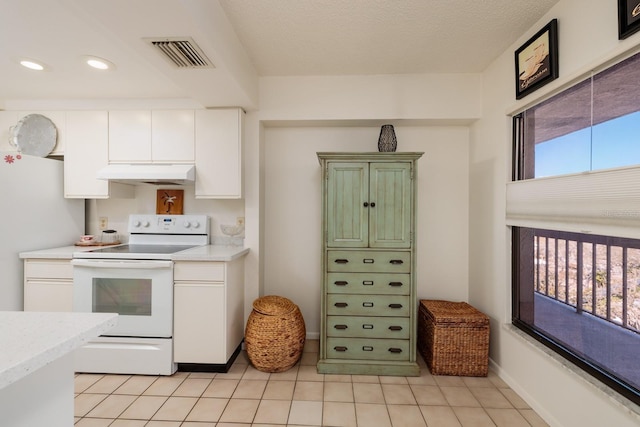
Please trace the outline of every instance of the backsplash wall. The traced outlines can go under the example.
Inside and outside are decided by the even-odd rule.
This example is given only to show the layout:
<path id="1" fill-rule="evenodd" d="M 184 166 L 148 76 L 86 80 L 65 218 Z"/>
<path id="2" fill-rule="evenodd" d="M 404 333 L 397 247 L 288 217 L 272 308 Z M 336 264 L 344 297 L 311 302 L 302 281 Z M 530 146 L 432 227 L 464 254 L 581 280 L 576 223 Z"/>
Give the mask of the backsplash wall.
<path id="1" fill-rule="evenodd" d="M 90 199 L 86 201 L 86 220 L 85 228 L 87 233 L 99 235 L 99 218 L 104 217 L 108 220 L 107 228 L 116 230 L 125 243 L 128 239 L 127 227 L 129 214 L 155 214 L 157 190 L 162 189 L 184 189 L 184 201 L 183 210 L 184 214 L 204 214 L 210 217 L 210 231 L 212 243 L 242 245 L 242 237 L 230 238 L 222 233 L 220 229 L 220 224 L 236 224 L 238 217 L 244 218 L 244 200 L 195 199 L 194 185 L 176 186 L 137 185 L 135 189 L 135 198 Z"/>

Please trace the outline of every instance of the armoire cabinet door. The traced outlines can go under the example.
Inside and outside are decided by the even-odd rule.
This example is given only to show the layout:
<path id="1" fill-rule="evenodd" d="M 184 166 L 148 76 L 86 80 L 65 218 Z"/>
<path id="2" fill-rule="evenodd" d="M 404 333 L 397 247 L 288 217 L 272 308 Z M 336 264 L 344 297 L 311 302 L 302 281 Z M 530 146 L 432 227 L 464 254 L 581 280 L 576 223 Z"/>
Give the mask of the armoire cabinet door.
<path id="1" fill-rule="evenodd" d="M 369 226 L 368 209 L 364 203 L 368 206 L 369 190 L 369 164 L 365 162 L 350 163 L 346 162 L 329 162 L 328 166 L 327 205 L 327 247 L 368 247 L 368 230 Z"/>

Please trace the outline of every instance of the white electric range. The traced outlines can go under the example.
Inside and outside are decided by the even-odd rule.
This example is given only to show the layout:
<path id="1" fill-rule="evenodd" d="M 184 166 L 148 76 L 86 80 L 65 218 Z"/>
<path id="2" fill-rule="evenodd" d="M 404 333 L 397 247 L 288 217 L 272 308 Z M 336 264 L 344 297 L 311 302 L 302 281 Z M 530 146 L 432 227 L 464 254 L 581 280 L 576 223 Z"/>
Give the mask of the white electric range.
<path id="1" fill-rule="evenodd" d="M 76 352 L 76 371 L 129 374 L 172 375 L 178 366 L 173 362 L 173 267 L 172 254 L 209 243 L 209 218 L 205 215 L 131 215 L 128 222 L 129 242 L 122 245 L 102 247 L 98 249 L 74 253 L 72 262 L 74 279 L 74 312 L 118 312 L 118 325 L 106 335 L 93 340 Z"/>

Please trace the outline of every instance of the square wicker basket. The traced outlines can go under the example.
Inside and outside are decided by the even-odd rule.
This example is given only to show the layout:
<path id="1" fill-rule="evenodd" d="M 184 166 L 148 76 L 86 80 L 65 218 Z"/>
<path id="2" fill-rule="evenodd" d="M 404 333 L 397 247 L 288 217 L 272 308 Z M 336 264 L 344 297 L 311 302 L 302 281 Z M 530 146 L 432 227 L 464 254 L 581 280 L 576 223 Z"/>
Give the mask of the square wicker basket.
<path id="1" fill-rule="evenodd" d="M 454 302 L 438 300 L 420 300 L 418 323 L 418 349 L 424 358 L 432 374 L 437 375 L 476 376 L 486 376 L 488 372 L 489 329 L 489 317 L 465 302 Z"/>

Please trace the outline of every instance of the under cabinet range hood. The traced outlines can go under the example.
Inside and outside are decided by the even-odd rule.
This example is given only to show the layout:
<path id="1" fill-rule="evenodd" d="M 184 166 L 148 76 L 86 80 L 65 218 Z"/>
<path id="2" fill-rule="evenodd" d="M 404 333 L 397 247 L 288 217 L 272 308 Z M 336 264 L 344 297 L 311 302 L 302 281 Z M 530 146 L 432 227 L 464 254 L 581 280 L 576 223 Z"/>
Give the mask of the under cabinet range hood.
<path id="1" fill-rule="evenodd" d="M 97 178 L 99 179 L 131 184 L 175 185 L 181 185 L 194 183 L 195 177 L 195 169 L 193 165 L 183 164 L 111 164 L 98 171 Z"/>

